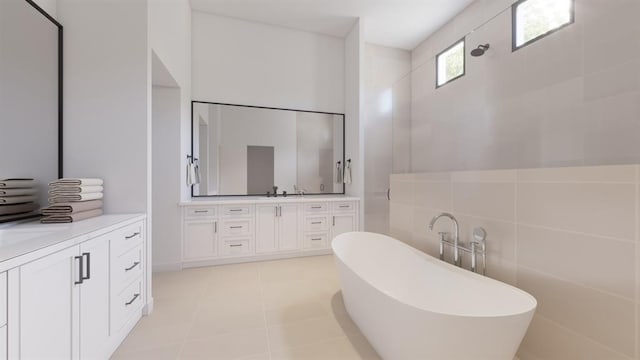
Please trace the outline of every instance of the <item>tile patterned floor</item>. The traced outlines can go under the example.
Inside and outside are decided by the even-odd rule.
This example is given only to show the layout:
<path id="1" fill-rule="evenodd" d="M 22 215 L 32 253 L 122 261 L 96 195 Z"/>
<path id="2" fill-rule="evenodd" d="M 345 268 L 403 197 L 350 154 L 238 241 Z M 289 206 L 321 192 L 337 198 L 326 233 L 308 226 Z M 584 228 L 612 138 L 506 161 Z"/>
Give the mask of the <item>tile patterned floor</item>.
<path id="1" fill-rule="evenodd" d="M 153 282 L 155 309 L 151 316 L 143 318 L 115 353 L 112 359 L 155 359 L 286 360 L 335 360 L 380 359 L 347 314 L 343 304 L 333 255 L 192 269 L 154 275 Z"/>

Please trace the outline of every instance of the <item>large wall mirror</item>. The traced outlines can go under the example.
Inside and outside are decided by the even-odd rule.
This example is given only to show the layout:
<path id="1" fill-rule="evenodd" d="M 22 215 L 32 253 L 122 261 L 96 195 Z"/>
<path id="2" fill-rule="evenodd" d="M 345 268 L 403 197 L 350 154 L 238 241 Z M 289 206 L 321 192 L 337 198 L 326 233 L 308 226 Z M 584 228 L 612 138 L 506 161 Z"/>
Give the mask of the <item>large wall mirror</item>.
<path id="1" fill-rule="evenodd" d="M 264 195 L 268 192 L 273 193 L 273 187 L 278 186 L 278 194 L 284 191 L 292 195 L 302 191 L 306 194 L 344 194 L 344 185 L 341 174 L 344 162 L 344 114 L 327 113 L 201 102 L 193 101 L 192 106 L 192 155 L 198 165 L 200 182 L 192 186 L 192 196 L 219 196 Z"/>
<path id="2" fill-rule="evenodd" d="M 9 179 L 35 179 L 35 185 L 28 190 L 16 190 L 15 186 L 24 186 L 24 183 L 8 185 L 4 184 L 5 189 L 0 194 L 0 223 L 38 215 L 37 209 L 33 210 L 32 203 L 42 206 L 47 205 L 47 189 L 48 183 L 62 176 L 62 148 L 61 144 L 62 114 L 62 26 L 47 13 L 30 0 L 0 0 L 0 180 Z M 29 198 L 14 198 L 33 190 L 33 201 L 18 203 Z M 23 211 L 31 208 L 29 214 Z"/>

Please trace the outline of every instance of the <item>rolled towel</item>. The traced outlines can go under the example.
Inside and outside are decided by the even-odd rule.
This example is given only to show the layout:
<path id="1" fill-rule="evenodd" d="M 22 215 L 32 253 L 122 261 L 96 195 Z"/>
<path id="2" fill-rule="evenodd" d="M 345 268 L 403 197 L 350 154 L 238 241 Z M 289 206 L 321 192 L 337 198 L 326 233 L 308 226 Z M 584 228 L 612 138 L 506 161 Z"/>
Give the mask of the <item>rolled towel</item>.
<path id="1" fill-rule="evenodd" d="M 103 186 L 103 180 L 98 178 L 62 178 L 48 184 L 51 186 Z"/>
<path id="2" fill-rule="evenodd" d="M 8 179 L 0 180 L 0 188 L 33 188 L 36 184 L 35 180 L 33 179 L 21 179 L 15 178 L 17 179 Z"/>
<path id="3" fill-rule="evenodd" d="M 99 216 L 103 214 L 102 209 L 95 209 L 97 210 L 92 210 L 75 213 L 71 214 L 61 215 L 53 215 L 45 217 L 41 219 L 41 223 L 47 224 L 66 223 L 70 223 L 79 221 Z"/>
<path id="4" fill-rule="evenodd" d="M 101 209 L 103 205 L 103 200 L 92 200 L 90 201 L 77 202 L 63 203 L 55 204 L 42 209 L 42 215 L 59 215 L 70 214 L 97 209 Z"/>
<path id="5" fill-rule="evenodd" d="M 10 215 L 15 214 L 26 213 L 34 211 L 39 208 L 39 204 L 33 203 L 16 204 L 8 205 L 0 205 L 0 216 L 5 215 Z"/>
<path id="6" fill-rule="evenodd" d="M 0 204 L 15 204 L 33 202 L 37 200 L 37 196 L 32 195 L 28 195 L 26 196 L 10 196 L 0 197 Z"/>
<path id="7" fill-rule="evenodd" d="M 7 196 L 16 196 L 33 195 L 37 194 L 37 189 L 33 188 L 19 188 L 17 189 L 0 189 L 0 197 Z"/>
<path id="8" fill-rule="evenodd" d="M 56 185 L 58 186 L 53 186 L 49 192 L 50 195 L 59 195 L 85 193 L 94 193 L 103 192 L 103 186 L 62 186 Z"/>
<path id="9" fill-rule="evenodd" d="M 94 200 L 98 200 L 103 198 L 103 193 L 90 193 L 86 194 L 73 194 L 57 195 L 49 198 L 49 204 L 53 204 L 73 202 L 84 201 Z"/>

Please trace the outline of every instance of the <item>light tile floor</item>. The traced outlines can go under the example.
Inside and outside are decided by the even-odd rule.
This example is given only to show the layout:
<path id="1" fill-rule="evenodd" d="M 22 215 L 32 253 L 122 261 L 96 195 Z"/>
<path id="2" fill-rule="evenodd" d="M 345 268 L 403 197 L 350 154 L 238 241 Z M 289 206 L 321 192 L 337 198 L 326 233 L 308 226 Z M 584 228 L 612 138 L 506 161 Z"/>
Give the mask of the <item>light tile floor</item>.
<path id="1" fill-rule="evenodd" d="M 143 318 L 115 353 L 112 359 L 155 359 L 288 360 L 323 360 L 380 359 L 347 314 L 343 304 L 337 272 L 332 255 L 191 269 L 185 271 L 154 274 L 153 281 L 155 308 L 151 316 Z"/>

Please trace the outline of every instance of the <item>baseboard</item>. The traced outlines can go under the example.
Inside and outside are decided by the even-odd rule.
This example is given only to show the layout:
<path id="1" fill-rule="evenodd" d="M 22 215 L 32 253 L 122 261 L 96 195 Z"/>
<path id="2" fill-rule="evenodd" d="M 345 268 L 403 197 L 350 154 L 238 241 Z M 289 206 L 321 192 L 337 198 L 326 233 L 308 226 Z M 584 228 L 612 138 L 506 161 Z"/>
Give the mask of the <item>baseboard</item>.
<path id="1" fill-rule="evenodd" d="M 152 267 L 152 269 L 153 273 L 160 272 L 165 272 L 178 271 L 182 270 L 182 264 L 180 263 L 157 264 L 156 264 L 154 263 Z"/>
<path id="2" fill-rule="evenodd" d="M 182 264 L 182 268 L 189 268 L 210 266 L 223 265 L 242 263 L 287 259 L 313 256 L 328 255 L 333 253 L 331 249 L 323 249 L 321 250 L 312 250 L 303 252 L 287 253 L 279 254 L 257 255 L 242 257 L 219 259 L 214 259 L 183 262 Z"/>

